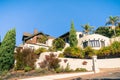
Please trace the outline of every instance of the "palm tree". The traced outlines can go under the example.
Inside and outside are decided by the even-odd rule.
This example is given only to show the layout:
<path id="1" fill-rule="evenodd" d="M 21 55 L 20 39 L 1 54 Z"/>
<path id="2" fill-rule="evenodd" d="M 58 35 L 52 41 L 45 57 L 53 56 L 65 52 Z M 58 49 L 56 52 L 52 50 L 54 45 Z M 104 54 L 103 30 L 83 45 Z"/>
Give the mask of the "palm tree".
<path id="1" fill-rule="evenodd" d="M 108 22 L 107 20 L 106 25 L 110 25 L 115 26 L 117 25 L 120 19 L 120 17 L 116 16 L 110 16 Z M 114 34 L 116 37 L 116 32 L 114 27 Z"/>
<path id="2" fill-rule="evenodd" d="M 89 34 L 89 32 L 92 32 L 94 28 L 95 27 L 88 25 L 90 24 L 86 24 L 82 26 L 81 27 L 85 30 L 82 32 L 85 32 L 85 34 Z"/>

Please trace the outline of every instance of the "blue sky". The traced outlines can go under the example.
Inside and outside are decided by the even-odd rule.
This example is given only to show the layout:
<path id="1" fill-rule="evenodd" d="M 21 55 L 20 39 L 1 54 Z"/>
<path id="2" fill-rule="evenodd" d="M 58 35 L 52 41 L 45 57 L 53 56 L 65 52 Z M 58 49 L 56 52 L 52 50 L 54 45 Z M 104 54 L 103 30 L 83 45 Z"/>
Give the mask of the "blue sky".
<path id="1" fill-rule="evenodd" d="M 32 33 L 34 29 L 38 29 L 38 31 L 41 31 L 52 36 L 57 37 L 70 30 L 70 26 L 72 19 L 74 22 L 74 24 L 77 31 L 82 31 L 81 25 L 83 25 L 87 23 L 91 24 L 90 25 L 95 27 L 95 29 L 99 27 L 100 26 L 104 26 L 107 19 L 110 15 L 115 16 L 120 16 L 120 0 L 0 0 L 0 31 L 1 39 L 3 39 L 7 31 L 15 27 L 16 29 L 17 34 L 16 37 L 16 45 L 20 45 L 18 44 L 22 43 L 22 38 L 23 32 L 27 32 Z"/>

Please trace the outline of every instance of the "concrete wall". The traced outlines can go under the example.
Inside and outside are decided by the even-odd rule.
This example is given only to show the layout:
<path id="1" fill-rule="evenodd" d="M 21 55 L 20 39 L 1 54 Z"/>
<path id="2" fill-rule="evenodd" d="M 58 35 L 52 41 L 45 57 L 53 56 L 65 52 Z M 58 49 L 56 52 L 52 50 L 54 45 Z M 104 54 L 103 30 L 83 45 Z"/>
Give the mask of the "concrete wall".
<path id="1" fill-rule="evenodd" d="M 62 51 L 57 51 L 59 52 L 47 52 L 41 53 L 35 64 L 36 68 L 40 68 L 39 63 L 40 63 L 45 60 L 45 56 L 50 54 L 51 53 L 55 54 L 57 58 L 58 56 L 61 52 Z"/>
<path id="2" fill-rule="evenodd" d="M 67 65 L 68 63 L 70 67 L 70 68 L 74 70 L 77 68 L 85 68 L 90 71 L 92 70 L 92 59 L 80 59 L 66 58 L 61 58 L 60 57 L 61 61 L 60 63 L 61 67 L 65 68 Z M 84 60 L 85 61 L 88 63 L 85 65 L 83 65 Z M 65 64 L 64 60 L 68 60 L 67 61 Z"/>
<path id="3" fill-rule="evenodd" d="M 120 58 L 112 58 L 108 59 L 98 59 L 97 62 L 98 68 L 120 68 Z"/>
<path id="4" fill-rule="evenodd" d="M 92 59 L 80 59 L 66 58 L 60 58 L 61 60 L 60 64 L 62 68 L 63 66 L 65 68 L 69 62 L 70 68 L 75 70 L 77 68 L 85 68 L 90 71 L 93 70 L 93 64 Z M 120 68 L 120 58 L 112 58 L 110 59 L 97 59 L 97 63 L 96 63 L 98 68 Z M 85 61 L 88 63 L 85 65 L 83 65 L 84 60 Z M 68 60 L 67 61 L 65 64 L 64 60 Z"/>
<path id="5" fill-rule="evenodd" d="M 64 68 L 68 65 L 66 64 L 69 64 L 70 68 L 74 70 L 77 68 L 85 68 L 90 71 L 94 70 L 93 69 L 93 59 L 82 59 L 68 58 L 58 58 L 61 59 L 60 66 Z M 112 58 L 108 59 L 99 59 L 95 60 L 96 63 L 95 64 L 97 68 L 120 68 L 120 58 Z M 39 60 L 38 58 L 35 64 L 37 69 L 38 68 L 40 67 L 38 63 L 42 62 L 45 58 L 45 55 L 49 55 L 51 52 L 45 52 L 41 54 L 39 58 Z M 52 52 L 54 54 L 58 56 L 61 52 L 60 51 L 58 52 Z M 87 62 L 87 64 L 85 65 L 83 65 L 83 62 Z"/>

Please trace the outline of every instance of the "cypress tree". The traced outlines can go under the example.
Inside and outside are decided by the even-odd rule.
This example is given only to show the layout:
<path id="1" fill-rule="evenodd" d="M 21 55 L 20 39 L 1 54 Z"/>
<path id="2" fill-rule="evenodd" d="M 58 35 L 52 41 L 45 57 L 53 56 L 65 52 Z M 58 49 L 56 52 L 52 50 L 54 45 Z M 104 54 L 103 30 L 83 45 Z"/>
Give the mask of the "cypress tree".
<path id="1" fill-rule="evenodd" d="M 16 30 L 14 29 L 12 29 L 8 31 L 5 36 L 1 44 L 0 49 L 0 71 L 8 70 L 13 67 L 14 61 L 14 52 L 16 41 Z"/>
<path id="2" fill-rule="evenodd" d="M 69 35 L 70 47 L 76 47 L 78 43 L 76 32 L 75 28 L 74 27 L 74 22 L 72 20 L 71 27 Z"/>

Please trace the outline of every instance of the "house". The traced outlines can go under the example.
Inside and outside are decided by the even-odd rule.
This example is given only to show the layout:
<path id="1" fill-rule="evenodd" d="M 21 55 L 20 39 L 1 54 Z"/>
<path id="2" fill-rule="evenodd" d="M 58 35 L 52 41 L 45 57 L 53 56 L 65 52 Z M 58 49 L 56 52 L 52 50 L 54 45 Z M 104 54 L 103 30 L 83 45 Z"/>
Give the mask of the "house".
<path id="1" fill-rule="evenodd" d="M 86 35 L 81 32 L 76 32 L 78 43 L 78 47 L 81 47 L 83 49 L 87 47 L 88 46 L 90 46 L 94 49 L 100 49 L 102 47 L 110 45 L 110 39 L 107 37 L 97 34 L 92 34 Z M 69 45 L 69 32 L 68 32 L 64 34 L 59 37 L 62 38 L 66 43 L 66 45 Z"/>
<path id="2" fill-rule="evenodd" d="M 42 33 L 43 32 L 39 32 L 36 30 L 35 29 L 33 34 L 27 33 L 28 32 L 23 33 L 23 35 L 22 39 L 23 43 L 22 47 L 24 48 L 28 48 L 35 49 L 35 50 L 41 47 L 44 48 L 48 49 L 48 48 L 52 46 L 52 42 L 55 38 L 50 36 L 50 35 Z M 43 40 L 44 39 L 46 40 Z"/>

